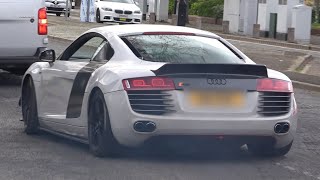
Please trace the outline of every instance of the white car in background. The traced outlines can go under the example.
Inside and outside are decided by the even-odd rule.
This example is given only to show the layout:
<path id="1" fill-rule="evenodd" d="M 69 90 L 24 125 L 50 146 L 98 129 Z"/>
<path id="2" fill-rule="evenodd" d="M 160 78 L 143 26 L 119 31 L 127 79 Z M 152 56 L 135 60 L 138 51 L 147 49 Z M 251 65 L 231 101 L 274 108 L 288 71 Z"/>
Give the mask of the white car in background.
<path id="1" fill-rule="evenodd" d="M 132 0 L 96 0 L 95 4 L 96 14 L 96 21 L 99 23 L 107 22 L 128 23 L 141 23 L 142 21 L 142 13 L 136 2 Z"/>
<path id="2" fill-rule="evenodd" d="M 45 0 L 45 4 L 47 8 L 47 12 L 49 13 L 53 13 L 57 15 L 58 16 L 60 16 L 62 14 L 66 14 L 66 10 L 67 10 L 66 6 L 67 6 L 66 2 L 68 1 L 64 0 Z M 72 4 L 70 0 L 69 0 L 68 4 L 69 12 L 67 15 L 69 18 L 70 14 L 70 11 Z"/>

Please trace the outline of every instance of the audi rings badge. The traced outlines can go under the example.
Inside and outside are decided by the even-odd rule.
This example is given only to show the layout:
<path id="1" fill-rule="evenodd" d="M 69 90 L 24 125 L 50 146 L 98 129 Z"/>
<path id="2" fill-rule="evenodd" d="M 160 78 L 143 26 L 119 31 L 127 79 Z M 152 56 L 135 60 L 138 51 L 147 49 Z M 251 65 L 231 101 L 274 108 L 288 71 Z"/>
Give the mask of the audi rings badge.
<path id="1" fill-rule="evenodd" d="M 211 85 L 217 85 L 222 86 L 227 84 L 227 80 L 225 79 L 216 79 L 208 78 L 207 81 L 208 84 Z"/>

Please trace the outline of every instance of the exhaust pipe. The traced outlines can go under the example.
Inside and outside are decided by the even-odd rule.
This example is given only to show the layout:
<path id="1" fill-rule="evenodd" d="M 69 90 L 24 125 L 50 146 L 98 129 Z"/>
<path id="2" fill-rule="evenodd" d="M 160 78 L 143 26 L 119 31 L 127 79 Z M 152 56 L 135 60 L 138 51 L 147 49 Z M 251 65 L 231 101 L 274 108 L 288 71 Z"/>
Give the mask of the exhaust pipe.
<path id="1" fill-rule="evenodd" d="M 148 132 L 150 133 L 155 131 L 156 129 L 156 124 L 154 122 L 148 121 L 138 121 L 134 123 L 133 127 L 135 131 L 140 132 Z"/>
<path id="2" fill-rule="evenodd" d="M 276 124 L 274 128 L 275 133 L 280 134 L 278 133 L 282 133 L 281 132 L 283 128 L 284 127 L 280 124 Z"/>
<path id="3" fill-rule="evenodd" d="M 288 132 L 290 128 L 290 124 L 288 123 L 282 122 L 284 123 L 277 123 L 274 127 L 274 132 L 277 134 L 284 134 Z"/>
<path id="4" fill-rule="evenodd" d="M 145 128 L 145 127 L 144 123 L 143 123 L 139 121 L 137 122 L 135 122 L 134 125 L 134 129 L 139 132 L 143 132 Z"/>
<path id="5" fill-rule="evenodd" d="M 156 124 L 154 122 L 150 122 L 146 124 L 146 128 L 147 132 L 151 132 L 155 131 L 156 127 Z"/>
<path id="6" fill-rule="evenodd" d="M 291 126 L 287 123 L 286 122 L 283 126 L 282 130 L 283 132 L 281 133 L 287 133 L 289 131 L 290 127 Z"/>

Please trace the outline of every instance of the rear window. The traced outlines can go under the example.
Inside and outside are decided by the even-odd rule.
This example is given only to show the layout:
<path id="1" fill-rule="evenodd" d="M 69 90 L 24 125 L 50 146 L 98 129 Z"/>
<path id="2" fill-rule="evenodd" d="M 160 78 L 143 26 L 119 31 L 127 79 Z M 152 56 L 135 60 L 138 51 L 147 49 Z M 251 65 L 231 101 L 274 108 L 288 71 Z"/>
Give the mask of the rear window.
<path id="1" fill-rule="evenodd" d="M 137 36 L 130 36 L 122 38 L 124 41 L 137 57 L 147 61 L 158 62 L 180 63 L 213 64 L 237 64 L 244 63 L 244 61 L 232 51 L 221 42 L 219 40 L 211 38 L 195 36 L 183 35 L 141 35 Z"/>

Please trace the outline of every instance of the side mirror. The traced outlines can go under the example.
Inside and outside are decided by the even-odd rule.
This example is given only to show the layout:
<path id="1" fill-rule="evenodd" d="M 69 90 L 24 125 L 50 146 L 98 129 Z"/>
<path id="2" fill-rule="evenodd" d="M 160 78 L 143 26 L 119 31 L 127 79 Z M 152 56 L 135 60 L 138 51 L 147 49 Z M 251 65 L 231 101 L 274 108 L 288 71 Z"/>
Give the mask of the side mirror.
<path id="1" fill-rule="evenodd" d="M 41 52 L 39 57 L 40 61 L 52 63 L 53 62 L 56 60 L 56 55 L 54 50 L 48 49 L 50 50 L 46 50 Z"/>
<path id="2" fill-rule="evenodd" d="M 136 1 L 133 2 L 138 6 L 139 6 L 139 3 Z"/>

